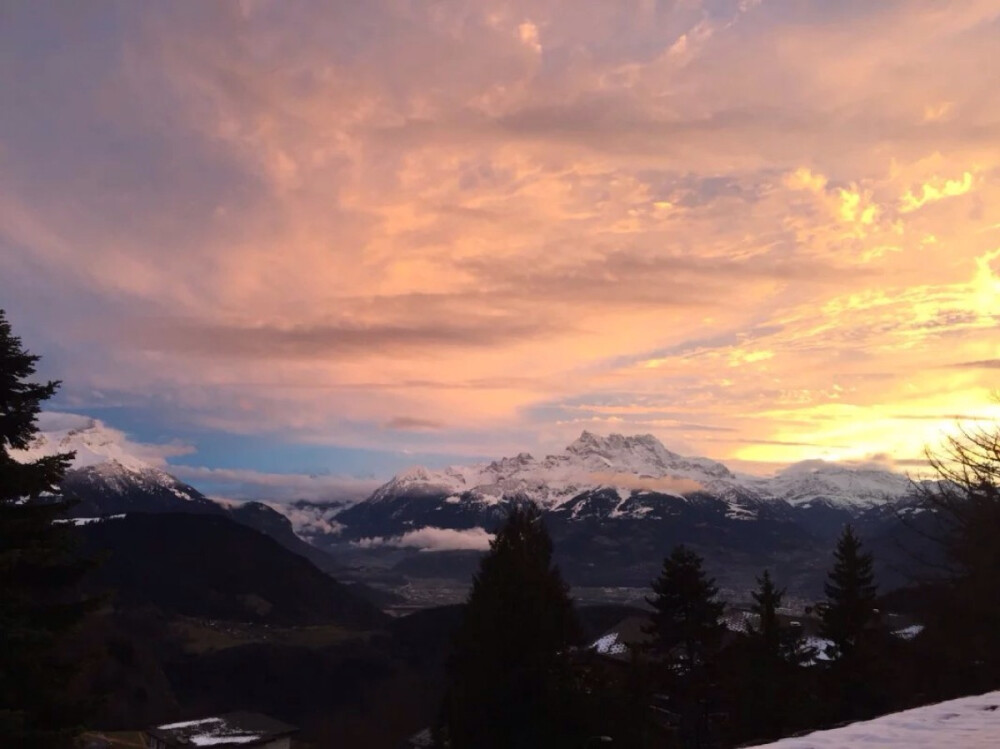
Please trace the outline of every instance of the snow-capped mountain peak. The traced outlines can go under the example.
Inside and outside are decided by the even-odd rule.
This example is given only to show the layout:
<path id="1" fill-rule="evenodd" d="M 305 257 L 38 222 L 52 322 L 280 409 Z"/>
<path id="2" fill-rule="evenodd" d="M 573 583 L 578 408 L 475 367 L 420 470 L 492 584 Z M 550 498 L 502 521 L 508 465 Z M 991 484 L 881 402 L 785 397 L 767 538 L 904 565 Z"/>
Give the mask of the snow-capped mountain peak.
<path id="1" fill-rule="evenodd" d="M 399 474 L 375 492 L 372 499 L 377 501 L 403 497 L 450 497 L 451 502 L 472 501 L 491 506 L 513 497 L 528 497 L 547 509 L 554 510 L 581 493 L 602 488 L 618 489 L 623 497 L 634 491 L 683 496 L 700 489 L 731 502 L 784 500 L 795 506 L 817 503 L 848 508 L 863 507 L 904 496 L 913 488 L 906 477 L 871 465 L 860 467 L 815 461 L 792 465 L 770 478 L 734 475 L 724 464 L 704 457 L 685 457 L 669 450 L 653 434 L 600 436 L 586 430 L 561 452 L 538 459 L 526 452 L 487 463 L 434 470 L 417 466 Z"/>
<path id="2" fill-rule="evenodd" d="M 784 499 L 794 505 L 803 505 L 818 501 L 828 504 L 847 506 L 864 506 L 904 496 L 913 491 L 913 483 L 908 477 L 877 466 L 867 465 L 859 466 L 819 460 L 807 460 L 787 466 L 773 478 L 766 481 L 767 491 L 777 498 Z"/>
<path id="3" fill-rule="evenodd" d="M 12 457 L 25 462 L 60 453 L 76 452 L 70 468 L 76 469 L 92 467 L 107 463 L 113 464 L 109 470 L 144 471 L 152 468 L 151 463 L 135 454 L 141 451 L 141 446 L 130 444 L 123 433 L 107 426 L 101 420 L 75 414 L 44 412 L 39 415 L 38 424 L 40 431 L 26 451 L 12 451 Z"/>
<path id="4" fill-rule="evenodd" d="M 131 442 L 125 434 L 93 418 L 69 413 L 43 412 L 38 417 L 39 432 L 26 450 L 10 452 L 15 460 L 27 462 L 46 456 L 71 452 L 75 453 L 61 487 L 83 503 L 72 512 L 86 512 L 99 505 L 117 504 L 128 509 L 152 509 L 174 506 L 201 505 L 215 510 L 216 505 L 191 487 L 179 481 L 158 466 L 163 460 L 162 446 L 149 446 Z"/>
<path id="5" fill-rule="evenodd" d="M 475 499 L 484 504 L 494 504 L 513 496 L 528 497 L 551 510 L 581 492 L 603 487 L 644 488 L 643 481 L 647 481 L 649 490 L 677 494 L 699 488 L 708 483 L 735 478 L 723 464 L 703 458 L 687 458 L 669 450 L 653 435 L 627 436 L 615 433 L 605 437 L 586 431 L 561 452 L 540 460 L 525 452 L 486 463 L 466 466 L 453 466 L 437 471 L 421 467 L 412 468 L 397 475 L 373 494 L 372 500 L 378 501 L 400 496 L 438 496 L 442 494 Z"/>
<path id="6" fill-rule="evenodd" d="M 618 473 L 631 473 L 641 476 L 687 478 L 697 481 L 736 477 L 722 464 L 706 458 L 682 456 L 669 450 L 652 434 L 630 436 L 615 434 L 603 437 L 584 430 L 579 438 L 566 448 L 566 454 L 577 457 L 592 468 L 600 468 L 602 461 L 606 468 Z"/>

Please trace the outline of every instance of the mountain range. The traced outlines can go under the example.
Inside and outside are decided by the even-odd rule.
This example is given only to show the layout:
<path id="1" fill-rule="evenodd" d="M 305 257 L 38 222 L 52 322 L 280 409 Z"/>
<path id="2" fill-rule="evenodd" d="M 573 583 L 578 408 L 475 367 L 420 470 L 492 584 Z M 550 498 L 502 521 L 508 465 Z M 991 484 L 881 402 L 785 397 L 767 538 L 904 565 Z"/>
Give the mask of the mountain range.
<path id="1" fill-rule="evenodd" d="M 366 499 L 351 505 L 310 501 L 271 503 L 214 500 L 125 449 L 117 433 L 95 420 L 73 429 L 45 431 L 28 452 L 28 456 L 75 449 L 78 455 L 63 484 L 64 494 L 78 501 L 70 514 L 79 519 L 135 512 L 179 512 L 223 515 L 268 535 L 328 573 L 393 582 L 399 584 L 408 579 L 466 580 L 493 533 L 514 504 L 530 501 L 539 504 L 556 545 L 557 558 L 570 582 L 579 586 L 644 587 L 655 574 L 663 557 L 676 542 L 696 547 L 724 586 L 743 591 L 766 565 L 794 590 L 808 596 L 818 591 L 834 539 L 846 522 L 856 524 L 864 538 L 884 552 L 886 573 L 899 566 L 899 513 L 913 513 L 914 484 L 907 477 L 881 468 L 812 461 L 791 465 L 770 478 L 738 474 L 716 460 L 674 454 L 652 435 L 597 435 L 586 431 L 561 452 L 540 458 L 524 453 L 490 462 L 435 470 L 417 467 L 396 475 Z"/>

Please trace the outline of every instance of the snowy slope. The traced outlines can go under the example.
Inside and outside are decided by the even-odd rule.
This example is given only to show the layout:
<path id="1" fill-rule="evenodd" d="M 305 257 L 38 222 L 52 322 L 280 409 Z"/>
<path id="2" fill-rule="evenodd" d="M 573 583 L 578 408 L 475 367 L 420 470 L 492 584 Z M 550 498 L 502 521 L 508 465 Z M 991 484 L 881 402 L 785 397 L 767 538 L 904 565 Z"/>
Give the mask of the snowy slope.
<path id="1" fill-rule="evenodd" d="M 946 746 L 955 749 L 992 749 L 1000 744 L 1000 690 L 982 695 L 962 698 L 887 715 L 871 720 L 795 738 L 791 738 L 760 746 L 770 749 L 855 749 L 860 748 L 939 749 Z"/>
<path id="2" fill-rule="evenodd" d="M 910 479 L 905 476 L 877 468 L 846 466 L 819 460 L 811 460 L 794 464 L 781 471 L 774 478 L 748 481 L 773 497 L 783 499 L 796 506 L 802 506 L 818 502 L 832 505 L 857 507 L 871 505 L 887 498 L 899 498 L 910 493 L 912 486 Z"/>

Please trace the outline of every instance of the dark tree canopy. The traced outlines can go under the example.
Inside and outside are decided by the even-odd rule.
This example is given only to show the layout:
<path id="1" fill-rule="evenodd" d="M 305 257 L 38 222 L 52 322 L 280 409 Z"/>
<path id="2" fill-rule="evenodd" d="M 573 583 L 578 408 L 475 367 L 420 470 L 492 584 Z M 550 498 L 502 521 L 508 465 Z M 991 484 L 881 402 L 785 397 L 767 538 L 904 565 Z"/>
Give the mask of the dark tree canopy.
<path id="1" fill-rule="evenodd" d="M 728 691 L 728 727 L 731 739 L 738 745 L 751 740 L 764 741 L 778 738 L 802 723 L 807 712 L 807 682 L 809 669 L 803 667 L 813 654 L 802 646 L 801 629 L 783 622 L 778 610 L 782 604 L 784 591 L 776 586 L 769 572 L 765 571 L 758 579 L 758 589 L 752 592 L 753 603 L 751 609 L 757 618 L 748 629 L 748 637 L 736 639 L 725 654 L 724 677 Z"/>
<path id="2" fill-rule="evenodd" d="M 943 447 L 938 453 L 928 452 L 928 459 L 939 480 L 916 485 L 922 503 L 938 518 L 940 534 L 937 539 L 944 545 L 952 578 L 965 579 L 980 576 L 996 580 L 1000 575 L 1000 545 L 996 544 L 997 532 L 1000 528 L 1000 428 L 961 429 L 957 435 L 947 437 Z"/>
<path id="3" fill-rule="evenodd" d="M 777 610 L 783 605 L 785 588 L 778 589 L 767 570 L 757 580 L 759 588 L 751 593 L 753 603 L 750 610 L 758 616 L 758 622 L 750 628 L 751 640 L 757 651 L 767 659 L 780 661 L 795 666 L 799 666 L 811 660 L 815 653 L 813 649 L 805 646 L 800 628 L 783 624 Z"/>
<path id="4" fill-rule="evenodd" d="M 572 675 L 568 657 L 570 648 L 578 643 L 579 630 L 567 586 L 552 561 L 552 543 L 536 506 L 529 504 L 515 508 L 497 534 L 476 575 L 458 635 L 451 664 L 451 682 L 445 708 L 444 724 L 452 747 L 540 747 L 575 746 L 579 740 L 572 713 Z"/>
<path id="5" fill-rule="evenodd" d="M 74 598 L 73 585 L 86 568 L 73 556 L 67 527 L 53 522 L 67 507 L 57 501 L 35 502 L 44 495 L 56 491 L 73 453 L 55 455 L 26 462 L 16 461 L 10 451 L 28 448 L 38 431 L 36 421 L 42 402 L 52 396 L 59 383 L 31 383 L 39 358 L 25 351 L 19 338 L 14 336 L 4 313 L 0 310 L 0 641 L 0 746 L 55 747 L 69 744 L 79 714 L 61 698 L 69 671 L 53 657 L 58 636 L 78 621 L 89 605 Z"/>
<path id="6" fill-rule="evenodd" d="M 781 606 L 784 593 L 783 589 L 778 589 L 774 584 L 769 571 L 765 570 L 758 580 L 759 589 L 751 593 L 753 602 L 751 609 L 758 617 L 758 623 L 752 630 L 751 634 L 759 640 L 765 652 L 776 656 L 780 655 L 781 645 L 781 630 L 777 610 Z"/>
<path id="7" fill-rule="evenodd" d="M 701 557 L 686 546 L 678 545 L 664 561 L 660 575 L 652 584 L 654 596 L 645 600 L 653 607 L 650 624 L 646 631 L 652 636 L 651 651 L 660 664 L 660 683 L 677 724 L 678 738 L 682 746 L 697 747 L 712 745 L 717 732 L 710 715 L 719 696 L 714 674 L 724 631 L 722 620 L 724 605 L 717 600 L 718 590 L 713 580 L 706 575 Z"/>
<path id="8" fill-rule="evenodd" d="M 855 534 L 852 527 L 848 524 L 839 539 L 834 553 L 835 563 L 825 584 L 826 606 L 822 615 L 822 635 L 833 642 L 835 659 L 849 658 L 862 642 L 867 631 L 876 618 L 876 604 L 877 588 L 874 581 L 873 556 L 863 551 L 861 542 Z"/>
<path id="9" fill-rule="evenodd" d="M 660 576 L 651 584 L 655 596 L 646 600 L 654 609 L 648 631 L 654 638 L 654 648 L 676 662 L 681 670 L 699 667 L 719 644 L 724 627 L 720 621 L 725 606 L 717 600 L 718 590 L 713 580 L 704 571 L 702 558 L 684 545 L 678 545 L 664 561 Z"/>
<path id="10" fill-rule="evenodd" d="M 934 656 L 940 657 L 942 676 L 953 684 L 952 689 L 959 692 L 982 691 L 1000 686 L 1000 649 L 996 634 L 1000 628 L 1000 459 L 1000 426 L 962 428 L 954 435 L 947 437 L 942 448 L 936 452 L 928 451 L 929 461 L 939 481 L 916 484 L 925 513 L 922 517 L 933 517 L 928 535 L 944 553 L 945 586 L 936 580 L 937 600 L 928 623 L 928 634 L 933 642 Z"/>

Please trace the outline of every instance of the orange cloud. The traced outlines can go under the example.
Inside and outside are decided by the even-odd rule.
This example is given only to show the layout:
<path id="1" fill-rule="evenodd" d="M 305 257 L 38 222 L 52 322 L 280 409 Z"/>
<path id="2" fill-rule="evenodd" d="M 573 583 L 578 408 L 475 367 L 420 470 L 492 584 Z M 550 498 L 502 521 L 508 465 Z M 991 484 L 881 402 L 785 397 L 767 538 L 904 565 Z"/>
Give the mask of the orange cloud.
<path id="1" fill-rule="evenodd" d="M 990 371 L 945 365 L 1000 357 L 995 249 L 1000 246 L 1000 163 L 991 129 L 1000 110 L 988 91 L 995 49 L 996 3 L 974 0 L 943 10 L 933 3 L 871 4 L 832 14 L 829 3 L 803 2 L 792 16 L 769 3 L 734 2 L 637 6 L 626 12 L 604 3 L 478 3 L 454 10 L 376 2 L 327 7 L 206 6 L 169 13 L 156 7 L 124 9 L 102 44 L 86 44 L 93 26 L 80 20 L 13 15 L 0 31 L 0 48 L 13 50 L 0 123 L 0 291 L 16 320 L 31 321 L 39 350 L 58 352 L 69 397 L 79 406 L 140 404 L 190 425 L 354 446 L 486 452 L 567 443 L 579 419 L 621 418 L 616 431 L 656 429 L 688 442 L 689 452 L 764 461 L 895 451 L 905 460 L 931 431 L 901 433 L 889 412 L 988 413 Z M 41 22 L 61 41 L 60 65 L 39 65 L 20 31 Z M 727 441 L 690 425 L 729 429 Z"/>

